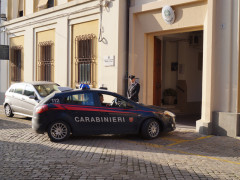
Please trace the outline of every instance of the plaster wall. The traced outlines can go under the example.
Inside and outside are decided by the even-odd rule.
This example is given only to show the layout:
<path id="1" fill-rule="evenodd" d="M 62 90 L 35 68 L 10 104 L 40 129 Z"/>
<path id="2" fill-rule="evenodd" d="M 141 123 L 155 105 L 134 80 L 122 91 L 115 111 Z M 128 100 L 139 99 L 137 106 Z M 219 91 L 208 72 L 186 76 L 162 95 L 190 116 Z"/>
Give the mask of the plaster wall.
<path id="1" fill-rule="evenodd" d="M 26 1 L 28 2 L 24 1 L 26 2 L 25 5 L 25 15 L 28 15 L 33 13 L 34 1 L 34 0 L 29 1 L 29 0 Z"/>
<path id="2" fill-rule="evenodd" d="M 238 29 L 238 16 L 239 16 L 237 7 L 239 7 L 238 2 L 240 1 L 229 1 L 219 0 L 216 4 L 216 23 L 215 21 L 216 27 L 215 36 L 217 37 L 214 42 L 216 51 L 215 56 L 214 75 L 213 98 L 213 111 L 230 112 L 237 113 L 237 93 L 238 65 L 237 67 L 238 61 L 238 57 L 237 53 L 238 45 L 237 39 L 238 35 L 237 31 Z"/>
<path id="3" fill-rule="evenodd" d="M 8 60 L 0 60 L 0 103 L 1 105 L 4 101 L 4 96 L 6 89 L 7 91 L 9 81 L 8 76 L 9 69 L 8 66 Z M 1 14 L 6 14 L 6 17 L 8 12 L 7 7 L 7 0 L 1 0 Z M 6 35 L 4 31 L 4 28 L 0 28 L 0 43 L 1 45 L 5 45 L 6 41 Z M 1 23 L 3 22 L 1 19 Z"/>
<path id="4" fill-rule="evenodd" d="M 202 54 L 202 50 L 197 48 L 191 47 L 189 46 L 188 42 L 180 42 L 179 45 L 178 53 L 179 55 L 179 59 L 178 64 L 182 65 L 183 67 L 181 75 L 179 71 L 178 72 L 178 79 L 181 80 L 186 80 L 187 86 L 187 102 L 198 102 L 202 101 L 202 59 L 198 59 L 203 57 L 199 54 Z"/>
<path id="5" fill-rule="evenodd" d="M 164 58 L 162 60 L 162 64 L 163 66 L 162 71 L 163 69 L 162 75 L 162 79 L 164 79 L 164 84 L 162 84 L 162 92 L 165 89 L 169 88 L 176 89 L 177 78 L 177 71 L 171 71 L 171 65 L 172 63 L 176 63 L 178 60 L 178 52 L 177 54 L 178 48 L 178 43 L 176 42 L 167 41 L 163 43 L 165 44 L 164 45 L 165 51 L 161 52 L 164 54 Z"/>
<path id="6" fill-rule="evenodd" d="M 103 85 L 107 87 L 111 91 L 117 92 L 124 95 L 124 90 L 125 60 L 126 62 L 125 55 L 125 47 L 126 47 L 124 35 L 125 29 L 125 18 L 126 14 L 125 10 L 126 4 L 120 0 L 118 1 L 112 1 L 109 8 L 103 8 L 102 23 L 102 35 L 103 41 L 99 42 L 99 61 L 98 84 L 99 86 Z M 114 66 L 104 66 L 104 56 L 115 56 L 115 62 Z"/>
<path id="7" fill-rule="evenodd" d="M 118 64 L 117 87 L 117 91 L 118 93 L 123 95 L 126 93 L 125 91 L 127 87 L 125 87 L 125 81 L 128 81 L 128 78 L 126 72 L 126 57 L 127 51 L 126 46 L 127 41 L 126 40 L 126 32 L 127 34 L 126 25 L 126 20 L 127 16 L 126 9 L 126 1 L 119 1 L 119 6 L 118 15 L 114 15 L 119 17 L 118 26 L 118 52 L 117 50 L 118 56 Z"/>
<path id="8" fill-rule="evenodd" d="M 200 102 L 202 99 L 202 75 L 201 64 L 199 64 L 199 57 L 199 53 L 202 53 L 202 50 L 198 48 L 190 46 L 188 41 L 183 40 L 178 41 L 173 39 L 174 40 L 165 40 L 163 44 L 164 47 L 162 65 L 162 90 L 169 88 L 176 89 L 177 80 L 186 80 L 187 88 L 187 102 Z M 171 71 L 171 64 L 176 62 L 178 63 L 178 71 Z M 188 37 L 186 35 L 186 40 Z M 202 62 L 201 58 L 200 62 Z M 181 71 L 180 69 L 181 66 Z"/>
<path id="9" fill-rule="evenodd" d="M 57 5 L 59 5 L 64 4 L 68 2 L 68 0 L 56 0 Z"/>
<path id="10" fill-rule="evenodd" d="M 131 6 L 141 6 L 142 4 L 146 4 L 147 3 L 159 1 L 160 0 L 131 0 Z"/>
<path id="11" fill-rule="evenodd" d="M 6 14 L 7 17 L 7 0 L 1 0 L 1 8 L 0 6 L 1 10 L 1 14 Z"/>
<path id="12" fill-rule="evenodd" d="M 30 82 L 30 81 L 34 81 L 34 75 L 33 73 L 36 68 L 34 63 L 36 58 L 34 57 L 33 50 L 37 49 L 36 48 L 36 46 L 34 42 L 33 43 L 34 37 L 33 28 L 27 28 L 26 31 L 23 32 L 24 34 L 25 39 L 29 39 L 24 41 L 24 52 L 25 50 L 24 57 L 24 61 L 25 61 L 24 65 L 24 69 L 26 69 L 26 71 L 24 71 L 24 80 Z"/>
<path id="13" fill-rule="evenodd" d="M 68 50 L 69 43 L 68 30 L 68 20 L 66 17 L 58 20 L 58 23 L 56 24 L 55 33 L 55 78 L 54 78 L 56 83 L 57 82 L 62 86 L 68 86 L 68 67 L 70 66 L 68 63 L 68 53 L 70 53 Z"/>
<path id="14" fill-rule="evenodd" d="M 0 103 L 3 104 L 5 96 L 4 95 L 8 87 L 8 82 L 9 84 L 8 79 L 9 79 L 8 76 L 9 69 L 8 66 L 8 61 L 6 60 L 0 60 L 0 83 L 1 81 L 0 86 Z"/>

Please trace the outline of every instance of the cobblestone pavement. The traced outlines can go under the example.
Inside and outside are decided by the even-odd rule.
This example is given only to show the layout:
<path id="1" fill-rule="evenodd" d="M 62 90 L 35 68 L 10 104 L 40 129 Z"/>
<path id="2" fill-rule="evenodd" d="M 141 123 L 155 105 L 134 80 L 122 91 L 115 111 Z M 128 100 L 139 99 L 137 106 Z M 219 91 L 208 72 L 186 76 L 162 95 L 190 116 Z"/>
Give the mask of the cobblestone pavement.
<path id="1" fill-rule="evenodd" d="M 215 136 L 203 136 L 196 133 L 190 128 L 179 127 L 173 132 L 165 134 L 154 140 L 143 140 L 137 136 L 112 136 L 108 135 L 102 136 L 72 137 L 68 140 L 62 143 L 54 143 L 50 142 L 48 136 L 36 134 L 31 130 L 31 120 L 24 118 L 17 117 L 11 118 L 6 118 L 0 106 L 0 180 L 8 179 L 79 179 L 106 180 L 114 179 L 118 180 L 123 179 L 135 179 L 139 180 L 154 179 L 175 179 L 179 180 L 192 179 L 240 179 L 240 139 L 234 138 Z"/>

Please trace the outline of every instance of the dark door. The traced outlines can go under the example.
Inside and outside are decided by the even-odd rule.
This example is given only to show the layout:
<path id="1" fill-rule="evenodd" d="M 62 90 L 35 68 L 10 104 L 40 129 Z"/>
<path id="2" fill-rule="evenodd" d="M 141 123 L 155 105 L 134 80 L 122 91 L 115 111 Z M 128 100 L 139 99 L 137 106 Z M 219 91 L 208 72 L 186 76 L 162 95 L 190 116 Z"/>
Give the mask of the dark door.
<path id="1" fill-rule="evenodd" d="M 161 106 L 161 40 L 155 37 L 154 40 L 154 73 L 153 90 L 153 104 L 159 106 Z"/>

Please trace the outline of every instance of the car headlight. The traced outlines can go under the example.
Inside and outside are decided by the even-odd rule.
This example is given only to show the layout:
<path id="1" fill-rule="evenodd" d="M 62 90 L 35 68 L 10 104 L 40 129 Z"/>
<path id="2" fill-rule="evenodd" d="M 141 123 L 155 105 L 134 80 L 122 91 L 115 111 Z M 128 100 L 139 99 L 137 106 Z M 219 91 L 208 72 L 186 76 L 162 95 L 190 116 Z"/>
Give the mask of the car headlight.
<path id="1" fill-rule="evenodd" d="M 169 111 L 164 111 L 164 113 L 162 114 L 167 115 L 173 117 L 175 117 L 175 114 Z"/>

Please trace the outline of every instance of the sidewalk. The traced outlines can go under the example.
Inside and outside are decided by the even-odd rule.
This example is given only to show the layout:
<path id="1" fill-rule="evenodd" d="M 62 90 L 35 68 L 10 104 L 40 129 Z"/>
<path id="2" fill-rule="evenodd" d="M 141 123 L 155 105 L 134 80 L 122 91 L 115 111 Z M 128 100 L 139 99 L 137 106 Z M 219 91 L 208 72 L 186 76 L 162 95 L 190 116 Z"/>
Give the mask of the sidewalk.
<path id="1" fill-rule="evenodd" d="M 190 128 L 178 127 L 174 132 L 163 134 L 158 138 L 153 140 L 143 140 L 137 136 L 113 136 L 109 135 L 76 137 L 72 137 L 67 141 L 60 143 L 54 143 L 50 142 L 48 136 L 36 134 L 31 130 L 31 121 L 20 117 L 10 118 L 6 118 L 1 107 L 0 110 L 0 179 L 64 179 L 89 179 L 93 180 L 132 179 L 140 180 L 153 179 L 174 179 L 178 180 L 193 179 L 227 179 L 240 180 L 240 140 L 228 137 L 212 136 L 204 136 L 196 133 L 194 128 Z"/>

